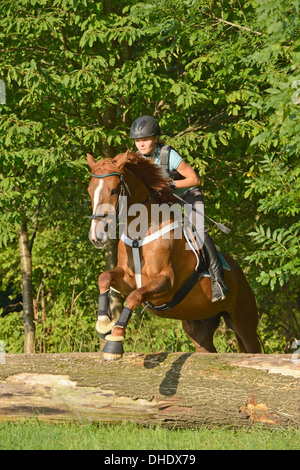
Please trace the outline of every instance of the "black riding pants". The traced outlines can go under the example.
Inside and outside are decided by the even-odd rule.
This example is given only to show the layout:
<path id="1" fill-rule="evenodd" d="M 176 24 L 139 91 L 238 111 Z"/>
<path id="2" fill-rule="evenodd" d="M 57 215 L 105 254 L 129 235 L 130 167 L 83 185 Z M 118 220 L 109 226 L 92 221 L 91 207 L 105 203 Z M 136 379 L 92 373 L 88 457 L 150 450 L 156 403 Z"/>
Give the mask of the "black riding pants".
<path id="1" fill-rule="evenodd" d="M 207 266 L 211 275 L 214 279 L 218 279 L 223 278 L 223 270 L 214 242 L 209 234 L 205 225 L 205 221 L 203 221 L 204 227 L 204 238 L 203 242 L 206 261 Z M 203 204 L 203 210 L 204 208 L 204 201 L 202 192 L 199 188 L 195 188 L 188 191 L 181 196 L 182 199 L 196 209 L 199 204 Z M 192 212 L 191 217 L 191 222 L 195 225 L 194 221 L 195 221 L 196 216 L 195 212 Z M 201 207 L 197 209 L 201 211 L 202 213 Z"/>

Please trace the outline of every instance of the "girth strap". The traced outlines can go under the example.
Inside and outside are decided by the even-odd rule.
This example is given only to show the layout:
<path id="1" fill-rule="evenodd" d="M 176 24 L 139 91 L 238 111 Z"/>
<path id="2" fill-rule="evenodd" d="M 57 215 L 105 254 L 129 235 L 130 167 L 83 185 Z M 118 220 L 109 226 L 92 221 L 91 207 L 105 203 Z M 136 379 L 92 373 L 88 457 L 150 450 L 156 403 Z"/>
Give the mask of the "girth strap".
<path id="1" fill-rule="evenodd" d="M 124 243 L 132 247 L 134 267 L 136 283 L 139 289 L 142 285 L 141 266 L 139 248 L 161 237 L 165 234 L 181 226 L 181 221 L 178 220 L 166 226 L 154 233 L 145 237 L 145 238 L 138 240 L 129 238 L 123 232 L 121 239 Z"/>

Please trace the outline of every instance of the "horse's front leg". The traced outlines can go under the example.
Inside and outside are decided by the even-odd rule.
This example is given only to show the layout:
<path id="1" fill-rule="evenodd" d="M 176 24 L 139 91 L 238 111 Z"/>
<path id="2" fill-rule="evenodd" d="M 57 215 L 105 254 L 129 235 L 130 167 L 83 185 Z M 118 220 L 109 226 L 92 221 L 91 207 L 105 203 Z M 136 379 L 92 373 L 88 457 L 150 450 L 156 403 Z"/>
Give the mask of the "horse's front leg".
<path id="1" fill-rule="evenodd" d="M 171 279 L 169 275 L 165 273 L 162 273 L 153 280 L 146 284 L 142 287 L 134 290 L 128 295 L 125 307 L 124 307 L 118 320 L 113 327 L 111 334 L 106 337 L 107 343 L 103 349 L 104 357 L 108 359 L 120 358 L 122 354 L 120 351 L 122 351 L 121 345 L 125 338 L 126 327 L 133 311 L 144 302 L 150 299 L 154 295 L 169 291 L 171 287 Z M 116 353 L 116 357 L 114 357 L 114 352 Z M 106 351 L 108 354 L 106 357 Z"/>
<path id="2" fill-rule="evenodd" d="M 122 285 L 124 276 L 124 272 L 122 268 L 117 267 L 113 270 L 104 272 L 100 275 L 98 279 L 99 291 L 100 291 L 98 308 L 98 316 L 96 325 L 96 329 L 98 334 L 101 339 L 105 339 L 106 335 L 110 333 L 114 325 L 118 319 L 112 313 L 110 309 L 110 287 L 122 292 Z"/>

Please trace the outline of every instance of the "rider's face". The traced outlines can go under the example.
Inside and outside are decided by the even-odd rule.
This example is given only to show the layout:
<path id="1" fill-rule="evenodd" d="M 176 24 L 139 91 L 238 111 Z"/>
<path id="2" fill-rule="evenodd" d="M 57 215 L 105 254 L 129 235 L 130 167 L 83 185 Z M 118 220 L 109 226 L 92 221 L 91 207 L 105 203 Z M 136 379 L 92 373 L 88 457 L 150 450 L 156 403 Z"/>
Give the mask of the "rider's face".
<path id="1" fill-rule="evenodd" d="M 135 144 L 137 148 L 143 156 L 144 155 L 151 154 L 155 150 L 158 139 L 158 136 L 153 136 L 149 137 L 139 138 L 135 139 Z"/>

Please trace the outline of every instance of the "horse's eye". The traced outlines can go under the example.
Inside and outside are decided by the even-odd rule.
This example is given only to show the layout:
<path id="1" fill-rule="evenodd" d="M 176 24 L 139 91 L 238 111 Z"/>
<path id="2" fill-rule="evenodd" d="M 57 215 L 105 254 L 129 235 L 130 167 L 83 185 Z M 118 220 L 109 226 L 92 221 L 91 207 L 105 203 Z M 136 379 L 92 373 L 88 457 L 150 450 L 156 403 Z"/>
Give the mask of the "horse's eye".
<path id="1" fill-rule="evenodd" d="M 111 190 L 111 195 L 113 195 L 117 194 L 118 191 L 117 188 L 115 188 Z"/>

